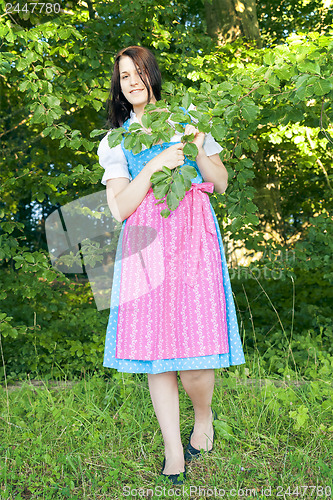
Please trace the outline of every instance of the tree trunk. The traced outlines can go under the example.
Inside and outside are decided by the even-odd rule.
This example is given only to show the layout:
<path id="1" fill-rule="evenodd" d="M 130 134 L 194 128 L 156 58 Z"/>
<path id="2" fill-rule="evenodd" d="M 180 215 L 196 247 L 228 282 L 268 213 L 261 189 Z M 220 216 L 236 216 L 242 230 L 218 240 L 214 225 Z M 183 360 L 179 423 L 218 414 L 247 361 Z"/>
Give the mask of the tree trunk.
<path id="1" fill-rule="evenodd" d="M 255 40 L 257 47 L 262 47 L 257 16 L 255 0 L 205 0 L 205 10 L 208 33 L 213 37 L 217 37 L 219 44 L 223 45 L 227 43 L 232 43 L 236 38 L 243 37 L 248 40 Z"/>

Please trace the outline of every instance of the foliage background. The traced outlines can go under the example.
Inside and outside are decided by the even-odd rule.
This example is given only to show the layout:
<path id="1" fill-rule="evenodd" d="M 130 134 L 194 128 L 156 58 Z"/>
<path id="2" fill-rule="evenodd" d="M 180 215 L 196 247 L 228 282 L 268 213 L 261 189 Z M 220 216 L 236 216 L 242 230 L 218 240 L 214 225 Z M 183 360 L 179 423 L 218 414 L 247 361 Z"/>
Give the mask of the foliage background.
<path id="1" fill-rule="evenodd" d="M 0 266 L 1 279 L 0 306 L 2 364 L 0 376 L 10 380 L 26 377 L 78 377 L 85 370 L 103 372 L 102 359 L 108 311 L 97 311 L 89 284 L 84 275 L 62 275 L 51 267 L 45 236 L 45 218 L 58 207 L 101 189 L 102 168 L 98 164 L 96 152 L 100 137 L 91 137 L 91 131 L 105 127 L 105 102 L 109 94 L 110 72 L 114 55 L 124 45 L 141 44 L 153 50 L 161 66 L 166 99 L 182 99 L 189 94 L 202 113 L 201 120 L 213 115 L 215 136 L 224 148 L 221 156 L 229 171 L 229 186 L 225 195 L 213 195 L 211 199 L 222 229 L 231 270 L 232 283 L 247 360 L 246 375 L 281 375 L 327 378 L 333 372 L 332 332 L 333 272 L 331 255 L 333 247 L 332 212 L 332 124 L 333 72 L 332 11 L 330 1 L 257 2 L 257 15 L 260 31 L 260 45 L 240 36 L 228 44 L 207 32 L 206 16 L 207 3 L 197 0 L 177 2 L 134 0 L 130 2 L 58 2 L 62 9 L 59 15 L 23 12 L 5 13 L 5 3 L 1 1 L 0 38 L 1 201 Z"/>

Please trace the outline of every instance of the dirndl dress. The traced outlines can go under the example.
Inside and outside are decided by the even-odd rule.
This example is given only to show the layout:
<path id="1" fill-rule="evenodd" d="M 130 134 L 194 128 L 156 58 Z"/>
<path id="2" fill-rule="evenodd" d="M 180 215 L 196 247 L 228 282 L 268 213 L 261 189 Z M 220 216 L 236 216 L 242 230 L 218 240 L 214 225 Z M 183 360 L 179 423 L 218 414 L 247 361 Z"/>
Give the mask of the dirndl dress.
<path id="1" fill-rule="evenodd" d="M 187 159 L 185 163 L 195 167 L 197 175 L 192 181 L 192 186 L 178 206 L 166 219 L 161 216 L 160 211 L 167 207 L 166 202 L 158 204 L 151 187 L 139 206 L 122 224 L 117 246 L 114 269 L 109 320 L 106 334 L 103 366 L 127 373 L 149 373 L 153 374 L 170 371 L 222 368 L 245 363 L 228 271 L 219 225 L 208 195 L 214 188 L 213 183 L 204 182 L 196 163 Z M 175 142 L 152 146 L 136 154 L 122 147 L 133 180 L 146 163 Z M 123 125 L 127 130 L 130 124 L 128 119 Z"/>

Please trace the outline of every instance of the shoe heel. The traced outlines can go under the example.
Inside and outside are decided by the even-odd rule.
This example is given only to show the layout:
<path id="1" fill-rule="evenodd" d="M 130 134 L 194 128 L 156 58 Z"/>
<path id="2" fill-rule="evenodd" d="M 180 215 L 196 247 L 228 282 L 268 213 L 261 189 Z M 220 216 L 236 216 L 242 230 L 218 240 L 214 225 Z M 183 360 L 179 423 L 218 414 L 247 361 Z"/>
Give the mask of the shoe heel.
<path id="1" fill-rule="evenodd" d="M 190 442 L 194 427 L 193 427 L 191 432 L 189 438 L 188 444 L 184 455 L 185 461 L 189 462 L 195 458 L 201 455 L 201 450 L 198 450 L 193 447 Z M 212 413 L 213 417 L 213 421 L 218 420 L 217 411 L 216 413 L 215 409 L 211 408 Z M 214 445 L 214 432 L 213 437 L 213 444 L 212 449 L 207 452 L 207 453 L 211 453 L 213 451 Z"/>
<path id="2" fill-rule="evenodd" d="M 168 478 L 169 482 L 170 480 L 172 484 L 177 485 L 182 485 L 186 480 L 186 466 L 185 464 L 184 472 L 177 474 L 164 474 L 163 472 L 165 465 L 165 456 L 164 458 L 161 471 L 161 476 Z M 180 479 L 181 474 L 183 475 L 183 479 Z"/>

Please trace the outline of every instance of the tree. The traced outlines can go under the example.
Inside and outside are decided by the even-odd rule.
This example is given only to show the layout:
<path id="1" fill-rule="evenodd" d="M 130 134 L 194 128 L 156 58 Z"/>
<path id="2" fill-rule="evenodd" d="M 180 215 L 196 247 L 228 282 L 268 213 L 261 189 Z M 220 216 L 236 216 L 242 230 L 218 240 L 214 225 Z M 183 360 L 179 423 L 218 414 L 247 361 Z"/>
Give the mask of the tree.
<path id="1" fill-rule="evenodd" d="M 206 18 L 208 33 L 213 37 L 217 39 L 220 44 L 232 43 L 238 38 L 242 37 L 248 40 L 255 41 L 258 47 L 262 45 L 261 41 L 257 16 L 256 0 L 205 0 L 205 6 Z"/>

